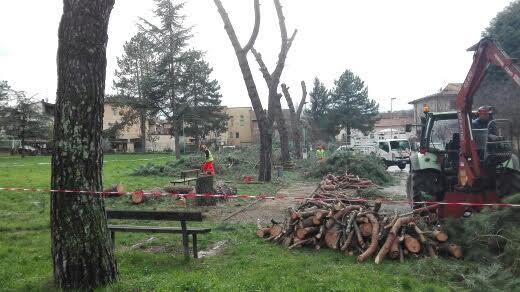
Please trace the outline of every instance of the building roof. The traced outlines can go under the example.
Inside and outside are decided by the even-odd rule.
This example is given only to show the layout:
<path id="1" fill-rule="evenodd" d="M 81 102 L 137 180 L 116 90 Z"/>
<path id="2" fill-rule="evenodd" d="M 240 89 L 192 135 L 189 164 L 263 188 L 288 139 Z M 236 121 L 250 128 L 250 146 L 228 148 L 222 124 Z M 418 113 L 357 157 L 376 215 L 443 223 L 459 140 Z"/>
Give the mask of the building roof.
<path id="1" fill-rule="evenodd" d="M 449 83 L 447 86 L 438 93 L 434 94 L 414 100 L 408 103 L 411 104 L 415 104 L 420 103 L 429 99 L 436 97 L 452 97 L 457 95 L 462 87 L 462 83 Z"/>

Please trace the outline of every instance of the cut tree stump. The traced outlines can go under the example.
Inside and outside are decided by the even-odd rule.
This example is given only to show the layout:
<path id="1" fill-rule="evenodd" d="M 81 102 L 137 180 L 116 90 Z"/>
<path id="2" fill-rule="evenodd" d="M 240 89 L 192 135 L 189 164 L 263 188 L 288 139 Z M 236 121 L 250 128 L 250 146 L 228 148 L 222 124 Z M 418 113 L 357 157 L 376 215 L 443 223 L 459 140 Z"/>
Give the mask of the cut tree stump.
<path id="1" fill-rule="evenodd" d="M 103 190 L 104 193 L 111 192 L 117 192 L 117 194 L 106 194 L 106 196 L 119 196 L 123 195 L 124 189 L 124 187 L 122 183 L 119 183 Z"/>
<path id="2" fill-rule="evenodd" d="M 201 176 L 197 178 L 196 183 L 196 190 L 197 194 L 206 195 L 214 195 L 214 176 L 210 175 L 208 176 Z M 197 206 L 216 206 L 217 202 L 217 198 L 211 197 L 205 197 L 201 196 L 203 197 L 198 197 L 196 198 L 196 202 Z"/>

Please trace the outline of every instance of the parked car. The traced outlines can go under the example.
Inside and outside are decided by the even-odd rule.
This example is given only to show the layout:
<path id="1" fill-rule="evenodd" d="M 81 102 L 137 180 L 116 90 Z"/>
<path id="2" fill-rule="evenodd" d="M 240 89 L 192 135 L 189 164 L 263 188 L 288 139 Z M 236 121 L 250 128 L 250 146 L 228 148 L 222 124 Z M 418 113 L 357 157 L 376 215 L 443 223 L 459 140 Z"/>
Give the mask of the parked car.
<path id="1" fill-rule="evenodd" d="M 18 149 L 18 153 L 21 154 L 30 155 L 34 155 L 32 156 L 39 154 L 39 150 L 33 147 L 28 145 L 24 145 L 23 148 L 21 145 Z"/>

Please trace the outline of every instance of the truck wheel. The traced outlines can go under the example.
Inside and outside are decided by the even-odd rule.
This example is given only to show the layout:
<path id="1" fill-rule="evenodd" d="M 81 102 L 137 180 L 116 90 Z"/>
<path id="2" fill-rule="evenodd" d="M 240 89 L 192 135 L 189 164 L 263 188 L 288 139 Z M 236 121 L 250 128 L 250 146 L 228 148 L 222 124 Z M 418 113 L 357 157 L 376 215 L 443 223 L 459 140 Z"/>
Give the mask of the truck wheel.
<path id="1" fill-rule="evenodd" d="M 414 209 L 419 208 L 424 206 L 424 204 L 417 204 L 414 202 L 431 201 L 440 201 L 444 198 L 443 187 L 443 183 L 440 174 L 434 171 L 423 171 L 419 172 L 410 173 L 407 180 L 407 197 L 410 203 Z"/>
<path id="2" fill-rule="evenodd" d="M 497 175 L 497 179 L 496 183 L 498 196 L 502 198 L 516 194 L 520 193 L 520 172 L 512 169 L 504 169 L 501 174 Z"/>
<path id="3" fill-rule="evenodd" d="M 399 163 L 397 164 L 399 165 L 397 165 L 400 170 L 404 170 L 406 167 L 406 163 L 401 163 L 403 162 Z"/>

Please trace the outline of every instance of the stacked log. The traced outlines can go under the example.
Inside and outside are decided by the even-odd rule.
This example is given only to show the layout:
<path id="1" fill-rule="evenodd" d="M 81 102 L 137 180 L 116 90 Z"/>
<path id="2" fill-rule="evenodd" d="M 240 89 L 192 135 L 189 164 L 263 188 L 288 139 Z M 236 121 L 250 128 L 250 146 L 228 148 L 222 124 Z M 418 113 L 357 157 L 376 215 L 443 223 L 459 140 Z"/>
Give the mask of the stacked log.
<path id="1" fill-rule="evenodd" d="M 347 255 L 356 256 L 359 263 L 375 256 L 375 262 L 379 263 L 387 258 L 403 260 L 407 257 L 437 257 L 437 255 L 451 256 L 457 258 L 462 258 L 462 249 L 457 245 L 448 243 L 448 235 L 441 230 L 430 228 L 429 220 L 423 220 L 424 212 L 419 211 L 401 216 L 396 214 L 388 215 L 379 213 L 380 201 L 372 205 L 366 204 L 346 204 L 341 199 L 331 203 L 307 199 L 297 209 L 290 208 L 288 217 L 283 225 L 274 221 L 270 227 L 263 227 L 259 225 L 257 235 L 269 241 L 283 245 L 290 249 L 308 247 L 317 249 L 326 248 L 337 250 Z"/>
<path id="2" fill-rule="evenodd" d="M 360 189 L 373 188 L 378 186 L 370 180 L 362 178 L 358 176 L 347 174 L 340 176 L 336 176 L 329 173 L 320 183 L 320 189 L 323 191 L 334 191 L 352 189 Z"/>

